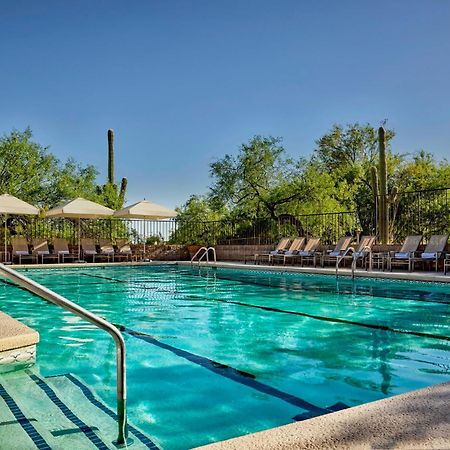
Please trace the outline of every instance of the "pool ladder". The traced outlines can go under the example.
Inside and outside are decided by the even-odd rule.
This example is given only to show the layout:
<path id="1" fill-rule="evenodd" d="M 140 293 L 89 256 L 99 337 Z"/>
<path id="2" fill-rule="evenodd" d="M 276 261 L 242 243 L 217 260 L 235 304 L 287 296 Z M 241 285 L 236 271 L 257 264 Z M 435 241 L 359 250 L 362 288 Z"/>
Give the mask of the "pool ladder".
<path id="1" fill-rule="evenodd" d="M 38 296 L 77 315 L 110 334 L 114 340 L 116 347 L 116 355 L 117 375 L 116 379 L 117 399 L 118 433 L 117 439 L 113 444 L 118 447 L 124 447 L 130 444 L 127 438 L 126 388 L 126 352 L 125 343 L 122 335 L 116 327 L 102 318 L 40 284 L 3 264 L 0 264 L 0 274 L 21 287 Z"/>
<path id="2" fill-rule="evenodd" d="M 337 258 L 336 263 L 336 277 L 338 277 L 338 274 L 339 266 L 342 260 L 344 260 L 347 255 L 351 251 L 353 256 L 351 265 L 352 277 L 353 278 L 355 277 L 355 273 L 357 260 L 359 258 L 355 257 L 356 250 L 353 247 L 348 247 L 350 248 L 347 248 L 343 255 Z M 362 252 L 367 251 L 367 252 L 369 259 L 369 270 L 372 270 L 372 248 L 368 246 L 359 251 Z"/>
<path id="3" fill-rule="evenodd" d="M 209 255 L 210 251 L 212 251 L 214 264 L 215 263 L 217 262 L 216 255 L 216 251 L 214 247 L 210 246 L 211 247 L 201 247 L 194 255 L 191 259 L 191 264 L 193 264 L 195 260 L 196 257 L 198 257 L 198 263 L 199 265 L 201 261 L 206 255 L 206 260 L 208 264 L 209 262 Z M 202 252 L 203 252 L 199 257 L 197 256 Z"/>

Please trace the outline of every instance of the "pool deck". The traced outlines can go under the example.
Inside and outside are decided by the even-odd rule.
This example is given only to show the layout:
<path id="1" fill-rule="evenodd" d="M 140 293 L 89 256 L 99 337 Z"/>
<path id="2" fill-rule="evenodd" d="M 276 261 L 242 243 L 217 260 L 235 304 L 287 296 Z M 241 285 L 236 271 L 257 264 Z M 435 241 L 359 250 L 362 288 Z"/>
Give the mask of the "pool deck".
<path id="1" fill-rule="evenodd" d="M 253 450 L 281 450 L 304 449 L 312 450 L 337 449 L 450 449 L 450 382 L 440 384 L 332 413 L 311 419 L 216 443 L 201 447 L 202 450 L 236 450 L 240 449 Z"/>

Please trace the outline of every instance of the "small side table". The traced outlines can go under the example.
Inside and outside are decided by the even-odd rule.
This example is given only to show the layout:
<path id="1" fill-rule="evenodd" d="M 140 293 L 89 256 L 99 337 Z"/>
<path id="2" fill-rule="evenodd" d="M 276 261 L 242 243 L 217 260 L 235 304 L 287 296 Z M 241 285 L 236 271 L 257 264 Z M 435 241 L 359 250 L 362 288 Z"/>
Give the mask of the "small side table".
<path id="1" fill-rule="evenodd" d="M 383 272 L 385 269 L 385 265 L 387 257 L 387 254 L 384 252 L 372 252 L 370 255 L 371 262 L 370 260 L 369 264 L 372 268 L 377 268 L 382 270 Z"/>

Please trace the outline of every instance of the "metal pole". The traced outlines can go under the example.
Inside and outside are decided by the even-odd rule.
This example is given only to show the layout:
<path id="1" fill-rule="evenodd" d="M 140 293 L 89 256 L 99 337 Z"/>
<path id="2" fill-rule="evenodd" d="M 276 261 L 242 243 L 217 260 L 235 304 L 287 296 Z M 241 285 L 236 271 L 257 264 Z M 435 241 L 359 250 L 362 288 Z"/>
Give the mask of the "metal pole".
<path id="1" fill-rule="evenodd" d="M 126 444 L 127 436 L 126 390 L 126 352 L 125 343 L 122 335 L 117 328 L 102 318 L 85 309 L 73 302 L 52 291 L 29 278 L 0 263 L 0 273 L 6 278 L 42 298 L 73 313 L 109 333 L 115 341 L 116 347 L 117 381 L 117 405 L 118 427 L 118 436 L 115 442 L 118 446 Z"/>

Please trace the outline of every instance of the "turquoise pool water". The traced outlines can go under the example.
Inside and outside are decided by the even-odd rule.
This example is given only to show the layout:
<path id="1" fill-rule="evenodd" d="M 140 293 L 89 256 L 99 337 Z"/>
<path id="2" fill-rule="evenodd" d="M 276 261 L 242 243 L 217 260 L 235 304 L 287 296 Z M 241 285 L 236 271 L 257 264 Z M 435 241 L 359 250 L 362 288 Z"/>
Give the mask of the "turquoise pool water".
<path id="1" fill-rule="evenodd" d="M 123 326 L 127 345 L 129 418 L 165 449 L 184 449 L 300 420 L 330 411 L 371 401 L 448 380 L 450 373 L 450 343 L 449 338 L 450 286 L 439 284 L 360 279 L 356 281 L 326 276 L 161 265 L 155 266 L 27 270 L 28 276 L 111 321 Z M 38 366 L 43 376 L 70 372 L 79 376 L 111 406 L 115 405 L 115 346 L 108 335 L 69 313 L 9 284 L 0 283 L 0 309 L 40 331 L 41 339 L 38 349 Z"/>

